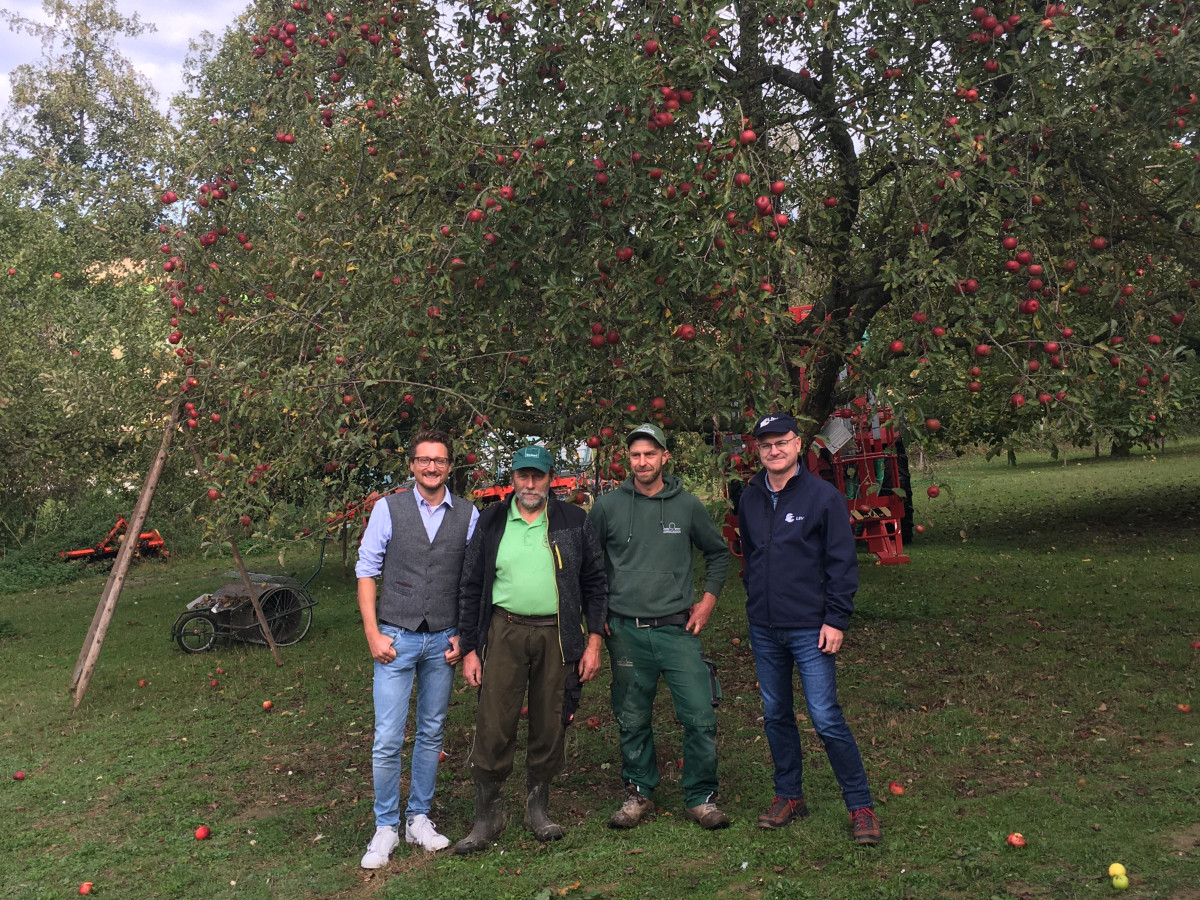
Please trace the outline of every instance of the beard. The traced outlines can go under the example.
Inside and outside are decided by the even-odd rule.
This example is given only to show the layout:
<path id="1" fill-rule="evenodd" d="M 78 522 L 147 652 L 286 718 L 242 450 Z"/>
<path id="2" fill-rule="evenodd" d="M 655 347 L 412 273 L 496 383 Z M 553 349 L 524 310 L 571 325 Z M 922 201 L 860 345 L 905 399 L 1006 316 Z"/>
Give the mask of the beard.
<path id="1" fill-rule="evenodd" d="M 534 512 L 538 511 L 547 503 L 550 492 L 549 486 L 544 490 L 531 489 L 519 490 L 516 493 L 516 498 L 520 507 L 530 512 Z"/>

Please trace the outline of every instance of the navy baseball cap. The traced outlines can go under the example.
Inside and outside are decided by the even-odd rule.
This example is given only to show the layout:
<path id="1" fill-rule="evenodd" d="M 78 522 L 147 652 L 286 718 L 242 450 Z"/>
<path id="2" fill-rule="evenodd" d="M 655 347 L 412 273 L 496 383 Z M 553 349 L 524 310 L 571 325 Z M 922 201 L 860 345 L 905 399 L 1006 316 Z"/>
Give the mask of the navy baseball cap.
<path id="1" fill-rule="evenodd" d="M 789 432 L 799 434 L 799 429 L 795 419 L 791 415 L 784 413 L 771 413 L 759 419 L 754 428 L 753 435 L 756 439 L 766 434 L 785 434 Z"/>
<path id="2" fill-rule="evenodd" d="M 553 467 L 553 459 L 550 453 L 543 447 L 536 445 L 528 445 L 520 449 L 514 454 L 512 462 L 512 469 L 516 470 L 528 468 L 536 469 L 544 473 L 549 473 Z"/>

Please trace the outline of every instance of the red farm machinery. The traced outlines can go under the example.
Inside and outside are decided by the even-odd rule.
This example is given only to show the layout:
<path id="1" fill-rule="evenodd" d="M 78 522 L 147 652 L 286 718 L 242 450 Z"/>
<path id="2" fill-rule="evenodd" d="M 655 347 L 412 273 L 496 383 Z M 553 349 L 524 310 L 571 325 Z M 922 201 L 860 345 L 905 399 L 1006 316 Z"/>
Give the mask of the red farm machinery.
<path id="1" fill-rule="evenodd" d="M 846 499 L 847 509 L 856 539 L 876 556 L 878 565 L 900 565 L 911 561 L 904 551 L 905 540 L 910 538 L 912 517 L 906 452 L 894 424 L 891 410 L 864 397 L 857 397 L 846 407 L 835 411 L 826 422 L 803 458 L 808 470 L 834 485 Z M 756 468 L 749 462 L 757 458 L 756 442 L 751 435 L 741 435 L 745 446 L 744 459 L 735 456 L 735 470 L 740 479 L 731 483 L 729 491 L 734 510 L 727 515 L 723 531 L 734 555 L 741 557 L 736 511 L 741 488 Z M 798 321 L 806 316 L 811 307 L 794 307 L 791 311 Z M 807 388 L 802 371 L 801 376 L 802 392 Z"/>

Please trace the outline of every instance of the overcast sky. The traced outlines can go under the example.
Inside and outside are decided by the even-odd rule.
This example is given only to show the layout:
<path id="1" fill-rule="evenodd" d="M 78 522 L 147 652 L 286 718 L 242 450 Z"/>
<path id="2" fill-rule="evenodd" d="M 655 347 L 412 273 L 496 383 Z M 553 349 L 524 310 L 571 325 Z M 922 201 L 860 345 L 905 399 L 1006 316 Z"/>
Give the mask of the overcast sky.
<path id="1" fill-rule="evenodd" d="M 165 112 L 171 97 L 182 89 L 181 73 L 190 38 L 206 30 L 218 35 L 248 6 L 247 0 L 117 0 L 115 6 L 122 15 L 138 14 L 144 23 L 152 23 L 157 30 L 135 39 L 123 39 L 122 52 L 157 90 L 159 107 Z M 38 62 L 42 52 L 40 41 L 26 34 L 12 32 L 0 21 L 0 109 L 7 108 L 10 95 L 9 71 L 21 64 Z M 0 7 L 36 21 L 46 21 L 39 0 L 0 0 Z"/>

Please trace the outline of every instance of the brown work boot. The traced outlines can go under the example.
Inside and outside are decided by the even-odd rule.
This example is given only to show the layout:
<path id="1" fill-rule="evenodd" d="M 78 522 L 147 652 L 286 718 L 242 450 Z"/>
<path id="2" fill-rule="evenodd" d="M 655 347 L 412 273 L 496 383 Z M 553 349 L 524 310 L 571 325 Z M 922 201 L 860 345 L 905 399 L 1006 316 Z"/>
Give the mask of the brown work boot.
<path id="1" fill-rule="evenodd" d="M 758 817 L 758 824 L 760 828 L 775 829 L 782 828 L 789 824 L 795 819 L 807 816 L 808 812 L 804 798 L 784 798 L 776 796 L 769 810 Z"/>
<path id="2" fill-rule="evenodd" d="M 730 823 L 728 818 L 713 802 L 705 802 L 693 807 L 687 808 L 684 813 L 685 818 L 695 821 L 703 828 L 707 830 L 714 830 L 728 827 Z"/>
<path id="3" fill-rule="evenodd" d="M 880 842 L 882 837 L 880 824 L 872 809 L 865 807 L 850 811 L 853 838 L 857 844 L 876 844 Z"/>
<path id="4" fill-rule="evenodd" d="M 650 798 L 642 795 L 636 786 L 631 784 L 626 787 L 626 797 L 622 807 L 613 814 L 608 823 L 610 828 L 629 829 L 636 827 L 647 816 L 654 812 L 654 803 Z"/>

